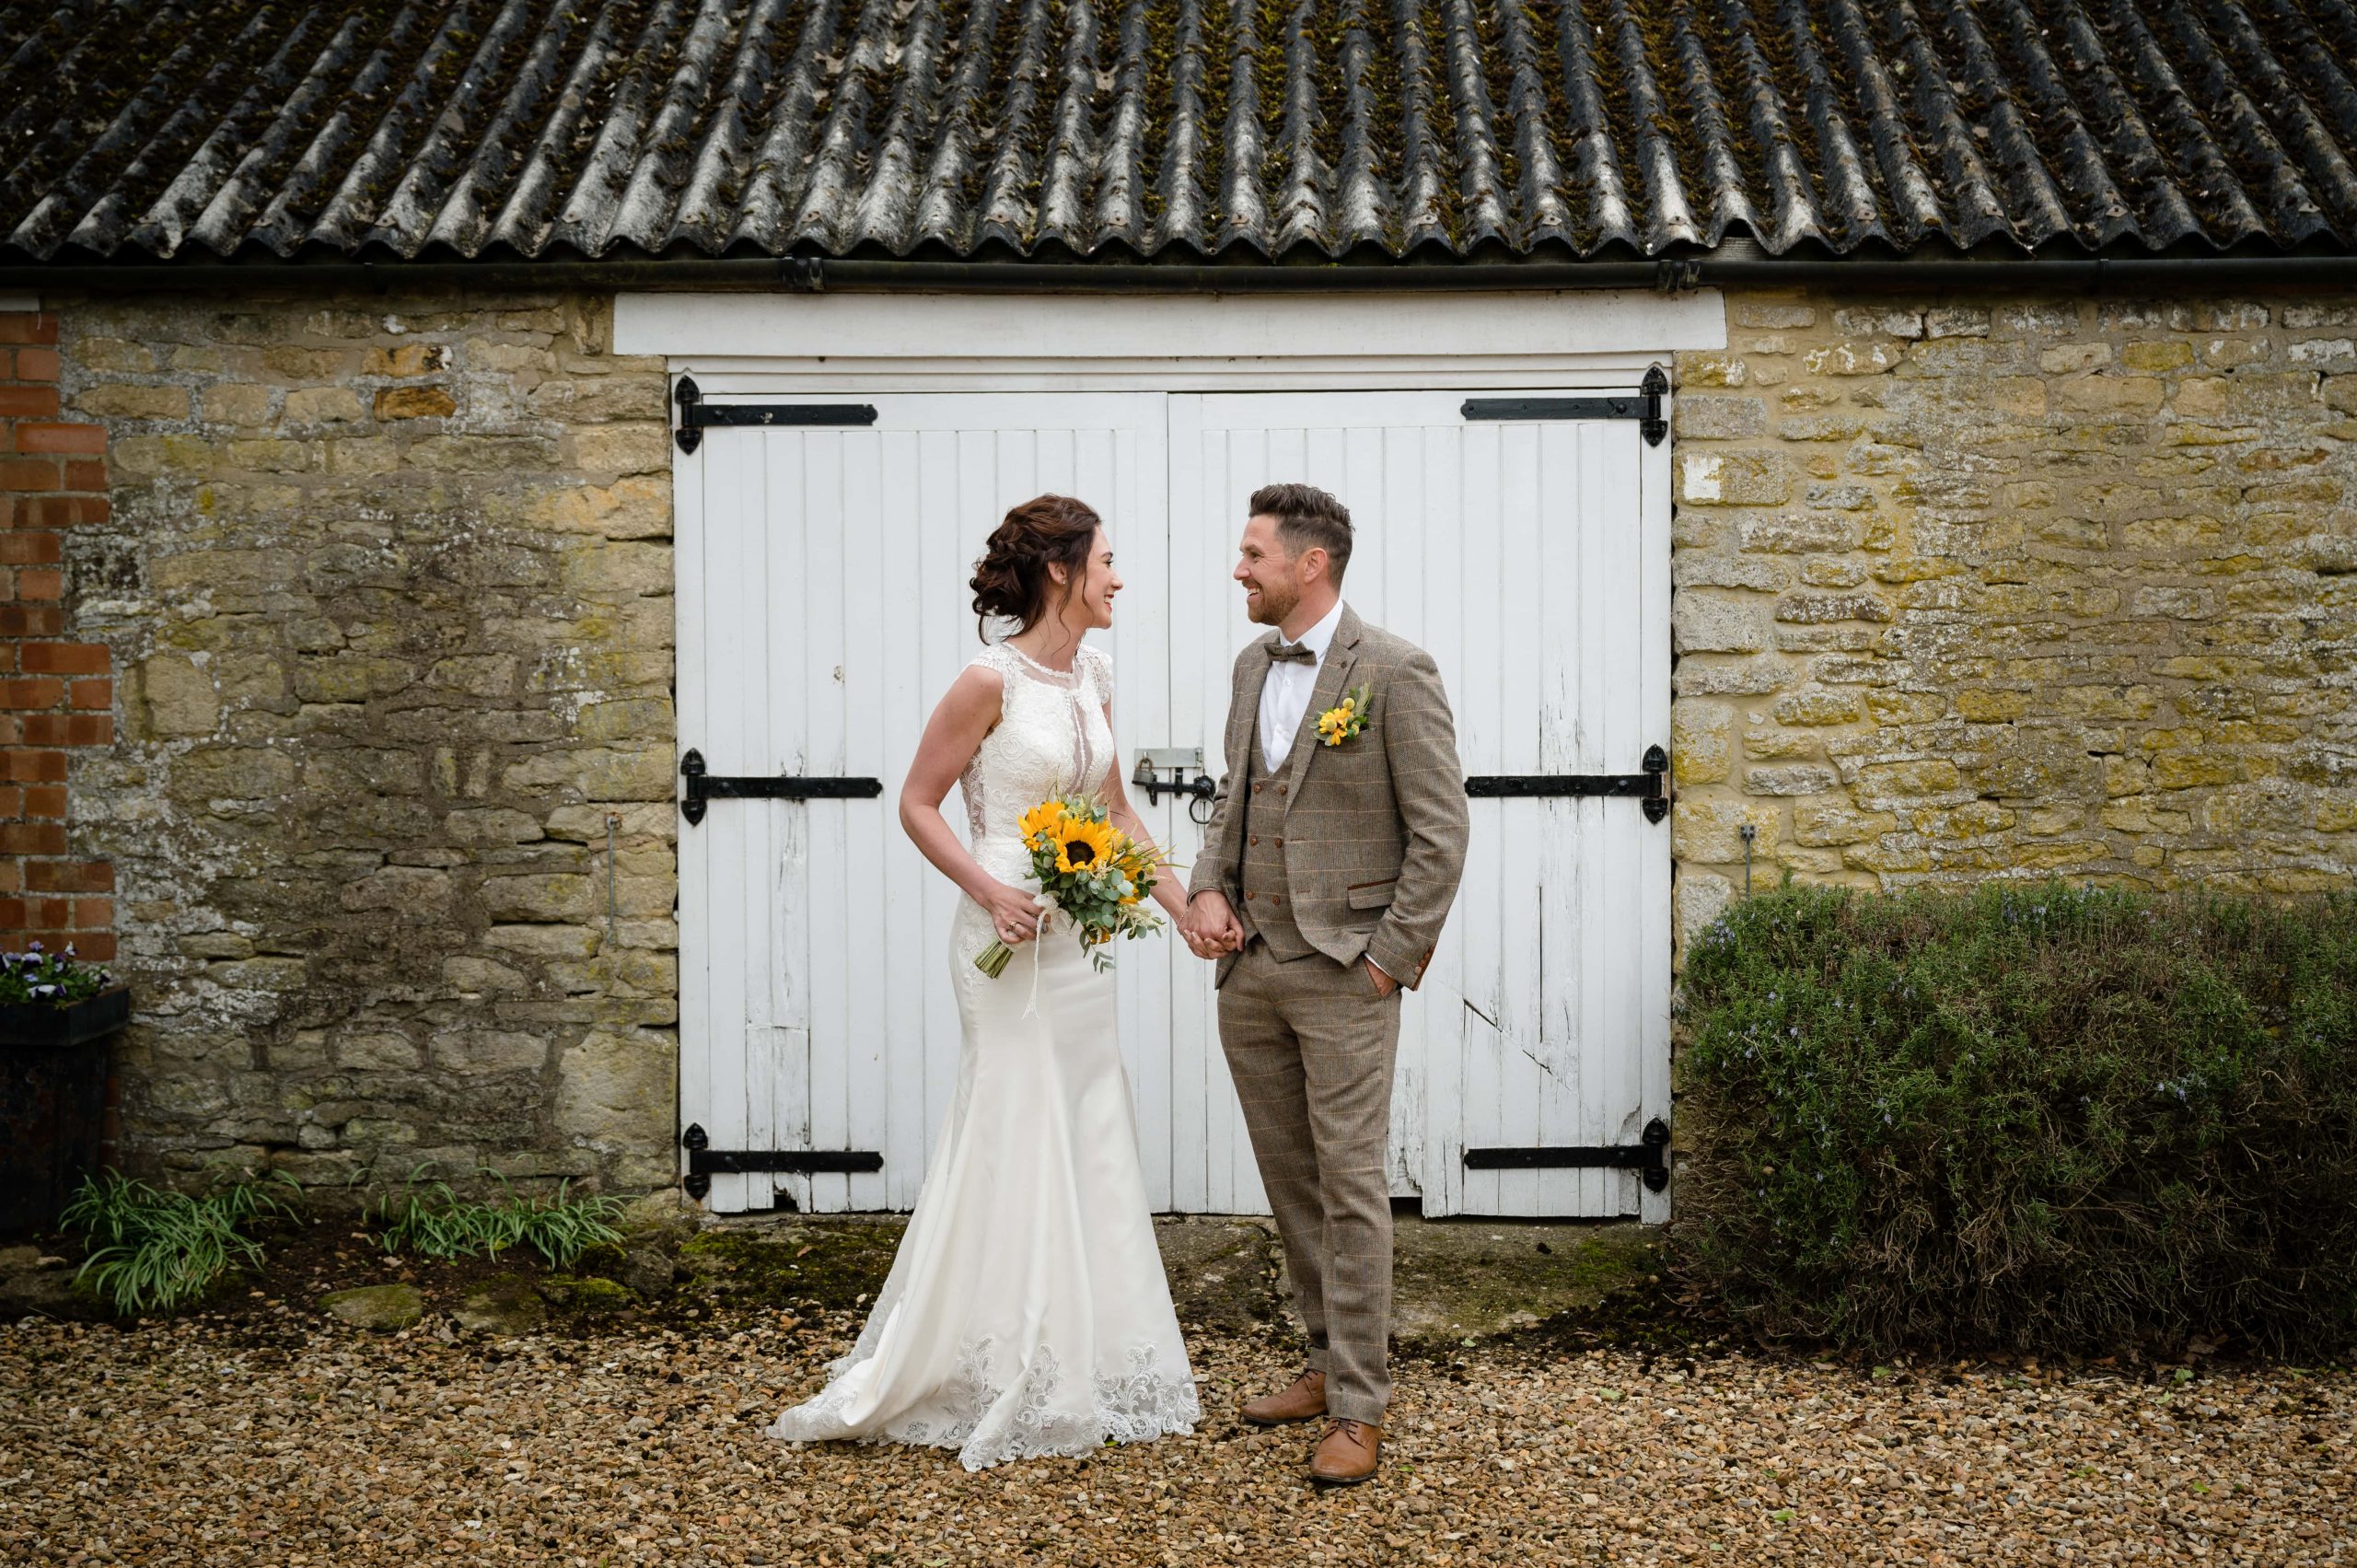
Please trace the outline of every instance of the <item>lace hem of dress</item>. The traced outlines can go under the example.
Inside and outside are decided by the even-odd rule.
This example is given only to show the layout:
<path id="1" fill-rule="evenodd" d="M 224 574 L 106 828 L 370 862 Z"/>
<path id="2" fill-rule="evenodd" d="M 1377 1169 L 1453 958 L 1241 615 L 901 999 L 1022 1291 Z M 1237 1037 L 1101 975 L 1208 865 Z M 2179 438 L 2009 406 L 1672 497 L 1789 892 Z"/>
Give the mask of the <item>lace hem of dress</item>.
<path id="1" fill-rule="evenodd" d="M 1051 1456 L 1082 1457 L 1110 1442 L 1126 1444 L 1191 1432 L 1202 1412 L 1192 1376 L 1165 1372 L 1152 1345 L 1139 1344 L 1128 1352 L 1126 1370 L 1118 1375 L 1094 1374 L 1088 1411 L 1074 1408 L 1060 1359 L 1051 1346 L 1038 1345 L 1011 1384 L 1001 1376 L 995 1342 L 986 1337 L 962 1348 L 953 1375 L 925 1405 L 875 1433 L 853 1434 L 840 1414 L 853 1391 L 842 1384 L 843 1374 L 873 1353 L 861 1346 L 830 1365 L 828 1388 L 811 1400 L 781 1415 L 763 1434 L 781 1440 L 817 1441 L 852 1437 L 867 1444 L 892 1442 L 958 1449 L 964 1469 L 977 1470 L 1015 1459 Z"/>

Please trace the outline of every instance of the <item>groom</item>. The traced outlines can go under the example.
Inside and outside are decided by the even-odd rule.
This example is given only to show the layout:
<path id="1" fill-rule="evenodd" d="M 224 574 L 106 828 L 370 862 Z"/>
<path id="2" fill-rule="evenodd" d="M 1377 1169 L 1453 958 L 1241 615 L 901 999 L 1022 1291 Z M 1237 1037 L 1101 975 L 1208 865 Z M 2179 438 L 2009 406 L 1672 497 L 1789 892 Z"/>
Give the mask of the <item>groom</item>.
<path id="1" fill-rule="evenodd" d="M 1361 621 L 1339 598 L 1353 541 L 1348 510 L 1328 492 L 1291 482 L 1254 493 L 1236 572 L 1251 621 L 1278 630 L 1247 645 L 1236 662 L 1225 749 L 1227 767 L 1192 875 L 1182 935 L 1195 953 L 1217 959 L 1220 1032 L 1309 1338 L 1309 1366 L 1288 1388 L 1245 1404 L 1242 1414 L 1259 1424 L 1325 1420 L 1310 1475 L 1325 1485 L 1356 1484 L 1376 1475 L 1387 1399 L 1393 1236 L 1386 1156 L 1401 989 L 1419 985 L 1460 878 L 1469 818 L 1450 711 L 1434 662 L 1422 649 Z"/>

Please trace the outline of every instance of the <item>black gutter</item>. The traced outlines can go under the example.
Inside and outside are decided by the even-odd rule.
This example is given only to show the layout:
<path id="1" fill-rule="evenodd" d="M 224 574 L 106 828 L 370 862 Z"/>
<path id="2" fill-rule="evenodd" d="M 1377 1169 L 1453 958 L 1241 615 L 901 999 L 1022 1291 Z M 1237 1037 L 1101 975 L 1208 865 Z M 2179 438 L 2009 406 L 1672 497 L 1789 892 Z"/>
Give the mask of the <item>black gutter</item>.
<path id="1" fill-rule="evenodd" d="M 719 289 L 810 293 L 885 291 L 1261 294 L 1359 292 L 1739 288 L 1816 286 L 2143 292 L 2295 285 L 2357 286 L 2357 256 L 2294 256 L 1882 261 L 1680 258 L 1640 262 L 1371 265 L 1197 265 L 912 261 L 789 258 L 520 261 L 145 263 L 67 266 L 0 264 L 0 285 L 93 292 L 368 286 L 389 289 L 437 285 L 507 288 Z"/>

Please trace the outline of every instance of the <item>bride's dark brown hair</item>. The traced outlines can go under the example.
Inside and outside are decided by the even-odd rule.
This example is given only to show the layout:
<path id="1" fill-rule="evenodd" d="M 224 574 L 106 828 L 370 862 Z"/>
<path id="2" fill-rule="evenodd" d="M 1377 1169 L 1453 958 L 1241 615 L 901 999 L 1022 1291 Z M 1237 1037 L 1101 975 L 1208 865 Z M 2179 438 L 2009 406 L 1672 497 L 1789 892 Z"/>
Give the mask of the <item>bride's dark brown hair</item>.
<path id="1" fill-rule="evenodd" d="M 970 583 L 979 630 L 988 641 L 984 623 L 993 617 L 1016 621 L 1018 633 L 1035 625 L 1045 612 L 1053 581 L 1049 567 L 1060 563 L 1067 569 L 1067 588 L 1081 583 L 1101 518 L 1092 507 L 1077 499 L 1049 493 L 1012 507 L 989 539 Z"/>

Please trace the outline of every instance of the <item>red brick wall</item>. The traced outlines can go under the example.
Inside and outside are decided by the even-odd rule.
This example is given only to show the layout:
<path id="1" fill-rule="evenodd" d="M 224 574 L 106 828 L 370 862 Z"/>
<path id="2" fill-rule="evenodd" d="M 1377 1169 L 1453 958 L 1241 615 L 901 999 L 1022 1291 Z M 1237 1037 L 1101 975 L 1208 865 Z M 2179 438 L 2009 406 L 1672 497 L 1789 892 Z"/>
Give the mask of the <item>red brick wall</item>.
<path id="1" fill-rule="evenodd" d="M 115 958 L 112 865 L 68 855 L 65 790 L 69 749 L 112 743 L 113 684 L 109 647 L 71 640 L 63 610 L 62 530 L 106 521 L 110 506 L 103 427 L 59 419 L 57 321 L 54 314 L 0 310 L 0 946 L 17 951 L 35 939 L 54 950 L 71 941 L 82 958 L 103 961 Z"/>

